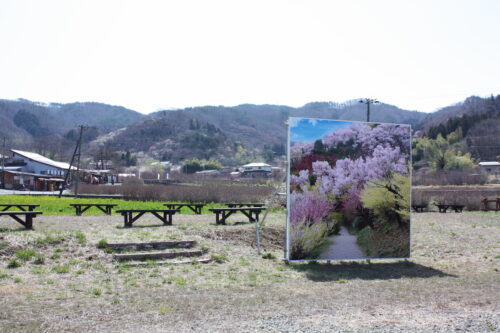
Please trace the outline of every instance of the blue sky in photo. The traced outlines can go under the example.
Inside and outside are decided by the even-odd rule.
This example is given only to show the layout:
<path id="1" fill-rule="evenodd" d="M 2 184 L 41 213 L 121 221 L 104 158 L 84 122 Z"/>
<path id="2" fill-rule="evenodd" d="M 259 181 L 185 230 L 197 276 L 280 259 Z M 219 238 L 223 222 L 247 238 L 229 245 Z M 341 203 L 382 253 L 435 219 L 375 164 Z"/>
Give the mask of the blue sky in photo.
<path id="1" fill-rule="evenodd" d="M 292 142 L 313 142 L 317 140 L 322 138 L 325 134 L 350 126 L 354 122 L 347 121 L 329 120 L 309 118 L 290 118 L 290 133 Z"/>

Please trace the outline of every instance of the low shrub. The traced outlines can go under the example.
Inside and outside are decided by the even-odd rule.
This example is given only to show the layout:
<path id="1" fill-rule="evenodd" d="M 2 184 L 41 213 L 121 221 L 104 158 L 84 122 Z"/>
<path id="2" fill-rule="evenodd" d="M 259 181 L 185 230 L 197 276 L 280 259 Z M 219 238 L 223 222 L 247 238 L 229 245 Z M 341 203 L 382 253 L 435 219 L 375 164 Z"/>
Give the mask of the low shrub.
<path id="1" fill-rule="evenodd" d="M 269 259 L 273 260 L 277 258 L 276 257 L 274 254 L 270 253 L 266 253 L 262 255 L 262 258 L 265 259 Z"/>
<path id="2" fill-rule="evenodd" d="M 483 185 L 488 183 L 488 175 L 479 171 L 471 170 L 462 170 L 440 171 L 427 171 L 423 169 L 413 172 L 412 181 L 412 185 L 429 186 L 461 185 Z"/>
<path id="3" fill-rule="evenodd" d="M 10 260 L 9 259 L 7 266 L 7 268 L 17 268 L 21 266 L 21 263 L 18 259 L 14 258 Z"/>
<path id="4" fill-rule="evenodd" d="M 100 239 L 102 240 L 98 241 L 97 245 L 96 243 L 97 248 L 104 249 L 106 248 L 108 243 L 107 242 L 105 239 Z"/>
<path id="5" fill-rule="evenodd" d="M 494 199 L 500 196 L 500 187 L 474 186 L 444 186 L 440 187 L 414 187 L 412 190 L 412 204 L 416 204 L 421 203 L 429 205 L 429 209 L 435 209 L 433 203 L 457 205 L 464 205 L 467 210 L 472 211 L 476 211 L 481 209 L 481 201 L 485 198 Z"/>
<path id="6" fill-rule="evenodd" d="M 260 202 L 276 191 L 272 186 L 262 185 L 249 185 L 207 184 L 171 185 L 135 185 L 109 186 L 98 186 L 82 185 L 80 193 L 93 194 L 116 194 L 123 195 L 126 200 L 158 201 L 187 202 L 201 203 L 220 202 Z"/>

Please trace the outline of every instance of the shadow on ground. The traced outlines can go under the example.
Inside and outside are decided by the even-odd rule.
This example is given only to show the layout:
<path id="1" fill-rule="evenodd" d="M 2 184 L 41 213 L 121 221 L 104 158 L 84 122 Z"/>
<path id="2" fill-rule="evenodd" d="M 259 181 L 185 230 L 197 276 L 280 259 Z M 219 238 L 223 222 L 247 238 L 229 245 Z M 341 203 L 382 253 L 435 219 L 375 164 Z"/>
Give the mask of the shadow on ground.
<path id="1" fill-rule="evenodd" d="M 291 263 L 290 268 L 301 272 L 305 272 L 307 278 L 313 281 L 321 282 L 356 279 L 369 280 L 400 279 L 401 278 L 420 278 L 443 277 L 456 277 L 458 276 L 443 272 L 434 268 L 407 261 L 399 261 L 390 263 L 372 263 L 368 264 L 355 262 L 332 264 L 325 264 L 314 262 L 315 263 L 299 264 Z"/>
<path id="2" fill-rule="evenodd" d="M 122 225 L 120 225 L 116 226 L 116 229 L 121 229 L 128 230 L 142 228 L 156 228 L 174 226 L 172 225 L 157 224 L 153 225 L 134 225 L 131 227 L 125 227 Z"/>
<path id="3" fill-rule="evenodd" d="M 6 228 L 0 227 L 0 233 L 8 233 L 21 232 L 26 231 L 24 232 L 29 232 L 35 229 L 26 229 L 25 227 L 13 228 Z"/>

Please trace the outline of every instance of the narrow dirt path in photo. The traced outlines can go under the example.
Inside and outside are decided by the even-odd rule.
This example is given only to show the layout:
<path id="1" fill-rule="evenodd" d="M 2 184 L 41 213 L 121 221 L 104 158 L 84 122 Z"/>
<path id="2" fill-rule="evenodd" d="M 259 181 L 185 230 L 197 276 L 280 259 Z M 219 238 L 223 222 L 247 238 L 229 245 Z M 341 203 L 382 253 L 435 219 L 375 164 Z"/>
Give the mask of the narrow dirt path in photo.
<path id="1" fill-rule="evenodd" d="M 346 227 L 341 226 L 339 234 L 328 238 L 332 241 L 332 244 L 321 254 L 320 259 L 362 259 L 367 258 L 362 249 L 358 246 L 357 241 L 357 237 L 350 234 Z"/>

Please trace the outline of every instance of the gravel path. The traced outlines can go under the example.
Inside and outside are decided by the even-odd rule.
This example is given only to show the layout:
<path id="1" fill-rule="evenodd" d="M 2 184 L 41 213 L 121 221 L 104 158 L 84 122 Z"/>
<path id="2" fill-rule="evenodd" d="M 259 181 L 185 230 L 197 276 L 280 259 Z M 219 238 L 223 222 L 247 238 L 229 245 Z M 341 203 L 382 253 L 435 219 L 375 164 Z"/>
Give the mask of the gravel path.
<path id="1" fill-rule="evenodd" d="M 367 258 L 360 247 L 357 244 L 357 237 L 350 234 L 346 228 L 342 226 L 340 229 L 339 235 L 333 236 L 329 238 L 332 242 L 332 243 L 324 253 L 319 257 L 322 259 L 360 259 Z"/>

